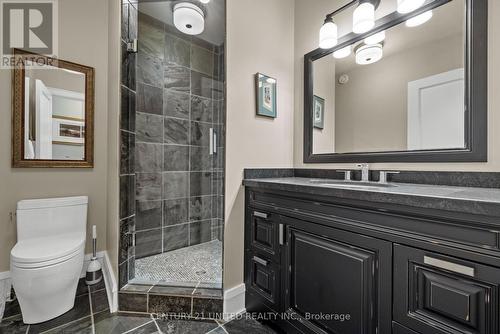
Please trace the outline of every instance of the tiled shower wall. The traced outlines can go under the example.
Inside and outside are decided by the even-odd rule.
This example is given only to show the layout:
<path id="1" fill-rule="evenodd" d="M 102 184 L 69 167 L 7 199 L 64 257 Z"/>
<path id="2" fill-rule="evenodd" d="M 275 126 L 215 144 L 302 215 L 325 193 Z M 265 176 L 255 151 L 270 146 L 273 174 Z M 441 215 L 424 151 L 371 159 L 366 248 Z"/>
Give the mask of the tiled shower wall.
<path id="1" fill-rule="evenodd" d="M 135 75 L 136 53 L 127 53 L 127 41 L 137 38 L 138 17 L 137 4 L 126 0 L 122 0 L 121 55 L 122 55 L 121 82 L 121 104 L 120 127 L 121 145 L 120 160 L 120 234 L 119 257 L 119 288 L 123 287 L 128 281 L 134 277 L 134 266 L 135 262 L 134 253 L 134 249 L 132 245 L 132 236 L 135 230 L 135 150 L 136 132 L 135 121 L 136 99 L 136 82 Z"/>
<path id="2" fill-rule="evenodd" d="M 136 235 L 135 258 L 141 258 L 217 239 L 222 240 L 223 229 L 224 163 L 224 70 L 224 48 L 180 33 L 176 29 L 140 12 L 138 22 L 139 49 L 136 67 L 136 90 L 135 139 Z M 210 127 L 217 133 L 217 153 L 211 156 L 209 151 Z"/>

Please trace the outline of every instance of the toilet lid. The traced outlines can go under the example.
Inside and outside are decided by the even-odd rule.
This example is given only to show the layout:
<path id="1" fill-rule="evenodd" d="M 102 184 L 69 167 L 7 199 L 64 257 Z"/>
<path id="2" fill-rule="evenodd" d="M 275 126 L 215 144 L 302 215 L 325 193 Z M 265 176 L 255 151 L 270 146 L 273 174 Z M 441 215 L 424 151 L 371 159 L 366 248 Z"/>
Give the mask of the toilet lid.
<path id="1" fill-rule="evenodd" d="M 67 257 L 70 258 L 81 249 L 84 247 L 85 240 L 81 234 L 68 234 L 66 235 L 60 235 L 56 237 L 49 237 L 28 239 L 18 242 L 11 251 L 11 261 L 17 265 L 30 264 L 35 264 L 55 260 L 60 260 Z"/>

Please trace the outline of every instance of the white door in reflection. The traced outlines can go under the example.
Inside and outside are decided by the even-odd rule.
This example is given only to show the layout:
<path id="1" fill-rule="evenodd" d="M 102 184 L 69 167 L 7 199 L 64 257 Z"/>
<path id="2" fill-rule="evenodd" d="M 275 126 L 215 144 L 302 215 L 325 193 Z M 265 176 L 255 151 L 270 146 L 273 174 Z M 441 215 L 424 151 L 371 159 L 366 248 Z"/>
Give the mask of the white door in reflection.
<path id="1" fill-rule="evenodd" d="M 408 150 L 415 150 L 438 149 L 464 148 L 465 144 L 464 132 L 465 124 L 464 109 L 464 94 L 465 90 L 464 81 L 464 69 L 462 68 L 442 73 L 414 81 L 408 83 Z"/>
<path id="2" fill-rule="evenodd" d="M 36 131 L 35 150 L 37 159 L 52 159 L 52 95 L 50 91 L 41 80 L 36 80 Z"/>

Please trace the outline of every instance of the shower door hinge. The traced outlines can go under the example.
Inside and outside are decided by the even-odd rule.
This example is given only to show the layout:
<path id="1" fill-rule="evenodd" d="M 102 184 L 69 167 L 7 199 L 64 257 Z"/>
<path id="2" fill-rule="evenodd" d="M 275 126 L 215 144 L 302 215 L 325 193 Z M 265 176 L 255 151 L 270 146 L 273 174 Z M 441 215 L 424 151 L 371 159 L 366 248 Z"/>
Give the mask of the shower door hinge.
<path id="1" fill-rule="evenodd" d="M 134 232 L 129 232 L 127 233 L 126 234 L 126 239 L 127 249 L 131 247 L 135 247 L 136 243 L 136 233 Z"/>
<path id="2" fill-rule="evenodd" d="M 137 39 L 133 39 L 127 42 L 127 52 L 132 53 L 137 53 L 138 51 L 138 41 Z"/>

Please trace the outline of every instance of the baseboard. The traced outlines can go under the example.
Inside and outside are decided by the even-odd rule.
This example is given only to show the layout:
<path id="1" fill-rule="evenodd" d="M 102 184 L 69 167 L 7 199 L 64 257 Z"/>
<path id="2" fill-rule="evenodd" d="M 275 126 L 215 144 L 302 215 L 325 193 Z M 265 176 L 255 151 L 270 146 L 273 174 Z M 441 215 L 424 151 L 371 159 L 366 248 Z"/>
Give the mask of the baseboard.
<path id="1" fill-rule="evenodd" d="M 111 313 L 114 313 L 118 311 L 118 286 L 112 267 L 107 251 L 104 254 L 104 261 L 103 272 L 106 286 L 108 301 Z"/>
<path id="2" fill-rule="evenodd" d="M 5 296 L 8 301 L 11 297 L 11 287 L 12 283 L 11 282 L 11 278 L 10 271 L 5 271 L 7 272 L 0 272 L 0 285 L 5 284 L 6 282 L 7 286 L 5 290 L 6 295 Z"/>
<path id="3" fill-rule="evenodd" d="M 8 279 L 12 276 L 10 276 L 10 271 L 5 271 L 7 272 L 0 272 L 0 280 Z"/>
<path id="4" fill-rule="evenodd" d="M 225 291 L 224 292 L 224 320 L 228 321 L 234 318 L 238 315 L 246 311 L 245 306 L 245 284 L 241 284 Z"/>

